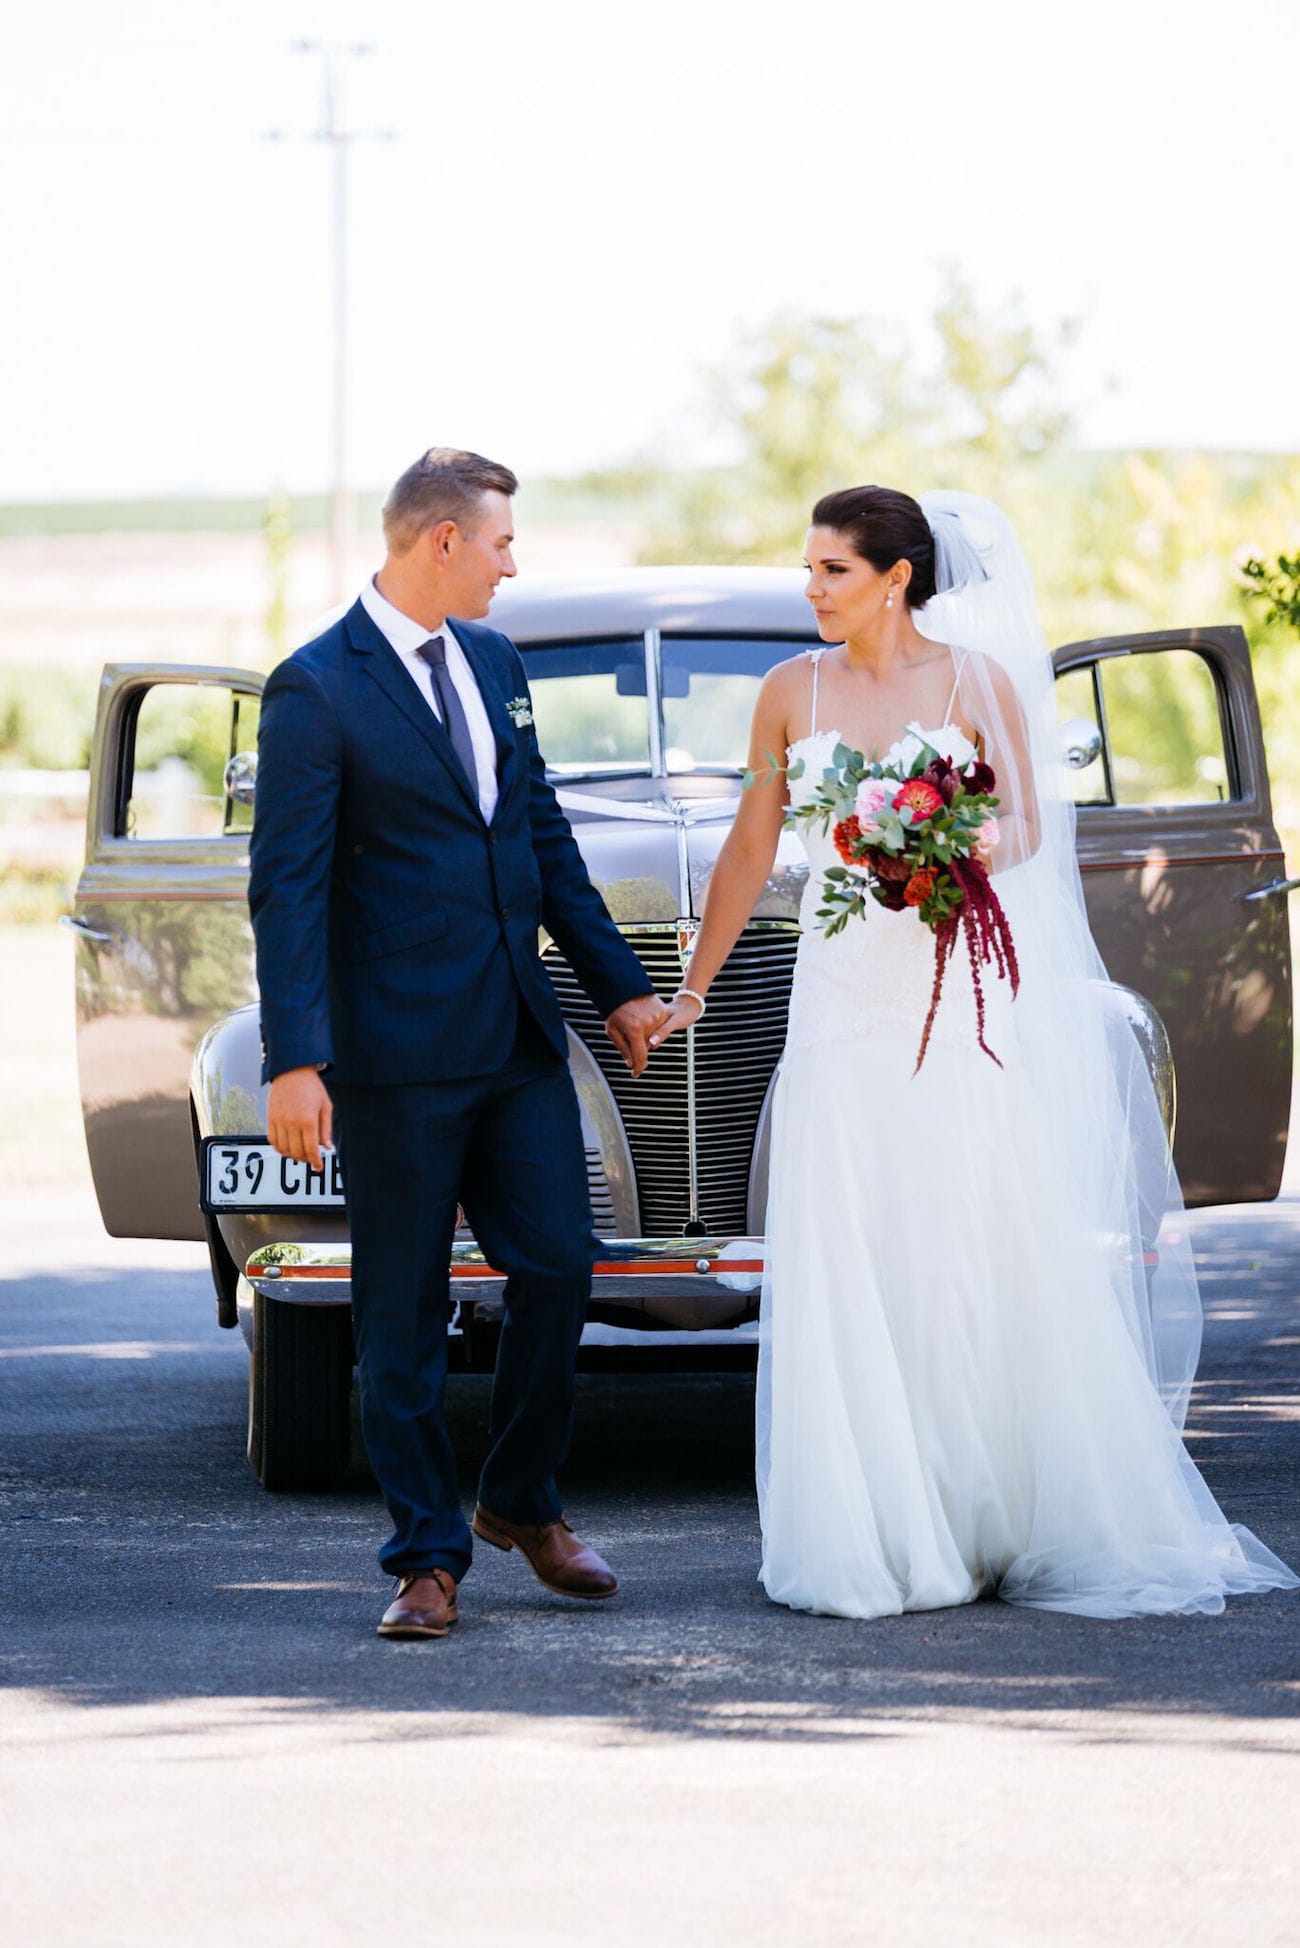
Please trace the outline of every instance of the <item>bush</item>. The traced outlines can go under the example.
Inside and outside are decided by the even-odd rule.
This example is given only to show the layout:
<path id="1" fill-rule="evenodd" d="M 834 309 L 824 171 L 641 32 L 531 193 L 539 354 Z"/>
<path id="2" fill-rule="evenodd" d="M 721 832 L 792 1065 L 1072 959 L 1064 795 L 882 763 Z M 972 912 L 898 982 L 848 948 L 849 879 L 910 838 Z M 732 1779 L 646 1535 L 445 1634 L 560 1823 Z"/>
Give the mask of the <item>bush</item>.
<path id="1" fill-rule="evenodd" d="M 21 768 L 66 770 L 83 769 L 88 765 L 95 716 L 98 671 L 60 668 L 31 669 L 18 666 L 0 666 L 0 765 Z"/>

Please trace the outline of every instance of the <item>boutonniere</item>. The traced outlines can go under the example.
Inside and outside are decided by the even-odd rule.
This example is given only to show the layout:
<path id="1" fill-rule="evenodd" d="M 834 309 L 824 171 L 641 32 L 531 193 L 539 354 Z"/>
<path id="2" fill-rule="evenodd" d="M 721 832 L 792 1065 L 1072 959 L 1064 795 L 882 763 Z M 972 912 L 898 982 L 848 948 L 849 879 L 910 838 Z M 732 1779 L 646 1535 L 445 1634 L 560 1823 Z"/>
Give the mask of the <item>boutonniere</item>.
<path id="1" fill-rule="evenodd" d="M 525 697 L 514 697 L 507 703 L 506 708 L 514 726 L 519 731 L 532 725 L 534 720 L 529 700 Z"/>

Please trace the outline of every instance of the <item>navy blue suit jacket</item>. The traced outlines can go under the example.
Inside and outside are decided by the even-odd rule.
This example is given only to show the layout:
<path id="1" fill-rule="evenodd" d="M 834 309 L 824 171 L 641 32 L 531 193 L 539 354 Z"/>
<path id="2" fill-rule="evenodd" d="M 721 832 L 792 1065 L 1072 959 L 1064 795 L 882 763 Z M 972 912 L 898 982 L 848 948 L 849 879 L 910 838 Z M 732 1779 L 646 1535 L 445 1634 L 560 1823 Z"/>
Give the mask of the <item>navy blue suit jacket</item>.
<path id="1" fill-rule="evenodd" d="M 567 1049 L 562 1016 L 537 952 L 539 923 L 553 936 L 603 1016 L 653 987 L 594 888 L 550 784 L 532 725 L 516 726 L 507 703 L 530 696 L 522 661 L 511 641 L 490 627 L 457 621 L 451 625 L 473 669 L 497 741 L 499 801 L 489 826 L 444 727 L 360 601 L 347 615 L 272 671 L 263 694 L 249 898 L 256 940 L 265 1080 L 292 1068 L 327 1063 L 341 1083 L 391 1084 L 487 1074 L 509 1056 L 521 996 L 560 1057 Z"/>

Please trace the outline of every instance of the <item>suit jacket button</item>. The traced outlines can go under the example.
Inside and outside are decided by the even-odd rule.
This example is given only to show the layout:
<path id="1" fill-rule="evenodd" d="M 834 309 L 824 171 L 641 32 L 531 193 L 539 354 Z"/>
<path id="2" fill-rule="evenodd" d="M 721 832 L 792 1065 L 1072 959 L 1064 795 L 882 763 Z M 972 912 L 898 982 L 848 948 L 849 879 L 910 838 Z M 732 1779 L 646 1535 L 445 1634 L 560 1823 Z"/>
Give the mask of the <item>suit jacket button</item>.
<path id="1" fill-rule="evenodd" d="M 508 921 L 510 917 L 510 909 L 504 905 L 500 910 L 500 916 L 503 921 Z"/>

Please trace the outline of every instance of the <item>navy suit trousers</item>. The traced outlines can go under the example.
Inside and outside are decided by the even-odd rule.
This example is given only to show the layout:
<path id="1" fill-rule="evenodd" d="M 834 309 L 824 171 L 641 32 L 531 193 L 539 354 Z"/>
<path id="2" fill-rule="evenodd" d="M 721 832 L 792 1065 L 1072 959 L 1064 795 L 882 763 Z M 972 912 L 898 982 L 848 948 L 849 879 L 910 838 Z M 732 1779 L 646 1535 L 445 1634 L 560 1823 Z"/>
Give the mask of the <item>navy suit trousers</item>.
<path id="1" fill-rule="evenodd" d="M 444 1405 L 450 1308 L 448 1263 L 459 1201 L 489 1262 L 506 1275 L 505 1313 L 491 1398 L 490 1445 L 479 1485 L 479 1500 L 510 1521 L 544 1524 L 562 1512 L 555 1479 L 571 1436 L 575 1364 L 596 1254 L 578 1107 L 568 1070 L 520 1004 L 518 1037 L 506 1061 L 488 1075 L 401 1085 L 332 1084 L 353 1249 L 352 1297 L 364 1431 L 369 1457 L 395 1527 L 378 1560 L 386 1572 L 398 1576 L 443 1567 L 459 1579 L 470 1565 L 471 1535 L 461 1509 Z"/>

